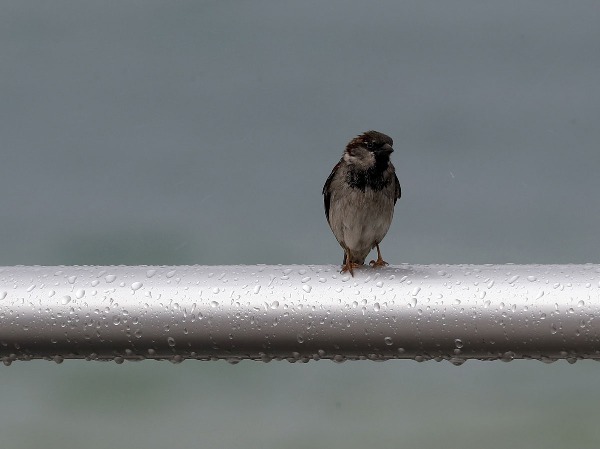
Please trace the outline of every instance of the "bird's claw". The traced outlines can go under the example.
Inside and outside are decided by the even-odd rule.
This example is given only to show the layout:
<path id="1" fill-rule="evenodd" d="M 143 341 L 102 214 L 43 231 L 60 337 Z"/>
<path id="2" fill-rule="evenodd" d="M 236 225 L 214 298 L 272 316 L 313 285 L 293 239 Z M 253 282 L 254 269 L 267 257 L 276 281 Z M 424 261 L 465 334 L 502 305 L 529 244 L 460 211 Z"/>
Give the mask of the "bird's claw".
<path id="1" fill-rule="evenodd" d="M 370 266 L 374 268 L 379 267 L 383 267 L 389 265 L 387 262 L 382 259 L 379 258 L 378 260 L 371 260 L 369 263 Z"/>
<path id="2" fill-rule="evenodd" d="M 347 262 L 342 266 L 341 273 L 350 272 L 351 276 L 354 276 L 353 270 L 354 268 L 358 268 L 360 265 L 360 264 L 353 262 Z"/>

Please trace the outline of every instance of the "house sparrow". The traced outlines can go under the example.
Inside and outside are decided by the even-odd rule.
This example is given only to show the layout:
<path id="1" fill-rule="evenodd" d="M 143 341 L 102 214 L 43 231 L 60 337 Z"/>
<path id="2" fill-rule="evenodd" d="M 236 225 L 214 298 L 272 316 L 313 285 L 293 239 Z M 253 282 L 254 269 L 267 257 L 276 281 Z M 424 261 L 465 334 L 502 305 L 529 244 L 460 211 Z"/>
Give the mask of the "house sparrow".
<path id="1" fill-rule="evenodd" d="M 393 142 L 389 136 L 376 131 L 367 131 L 349 142 L 341 159 L 327 179 L 323 188 L 325 214 L 331 229 L 344 251 L 342 273 L 349 271 L 353 277 L 353 269 L 364 264 L 365 259 L 373 248 L 377 248 L 378 258 L 370 262 L 371 266 L 376 267 L 388 265 L 382 258 L 379 245 L 390 227 L 396 202 L 401 195 L 401 188 L 393 165 L 390 160 Z"/>

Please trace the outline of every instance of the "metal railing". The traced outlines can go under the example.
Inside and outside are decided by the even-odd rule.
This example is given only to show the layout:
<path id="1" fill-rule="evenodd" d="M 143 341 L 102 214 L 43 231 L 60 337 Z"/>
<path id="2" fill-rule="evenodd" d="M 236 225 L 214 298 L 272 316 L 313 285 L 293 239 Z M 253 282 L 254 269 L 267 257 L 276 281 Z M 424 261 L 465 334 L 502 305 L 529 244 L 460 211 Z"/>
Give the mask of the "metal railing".
<path id="1" fill-rule="evenodd" d="M 16 360 L 45 359 L 61 362 L 64 358 L 122 361 L 126 360 L 167 359 L 177 363 L 186 359 L 210 360 L 225 359 L 233 363 L 243 359 L 300 361 L 331 359 L 339 362 L 352 359 L 384 360 L 389 359 L 448 360 L 458 366 L 468 359 L 501 360 L 508 361 L 519 358 L 552 361 L 563 357 L 571 362 L 583 358 L 600 359 L 600 265 L 401 265 L 379 269 L 365 268 L 356 270 L 355 276 L 340 274 L 338 266 L 130 266 L 0 267 L 0 357 L 6 366 Z"/>

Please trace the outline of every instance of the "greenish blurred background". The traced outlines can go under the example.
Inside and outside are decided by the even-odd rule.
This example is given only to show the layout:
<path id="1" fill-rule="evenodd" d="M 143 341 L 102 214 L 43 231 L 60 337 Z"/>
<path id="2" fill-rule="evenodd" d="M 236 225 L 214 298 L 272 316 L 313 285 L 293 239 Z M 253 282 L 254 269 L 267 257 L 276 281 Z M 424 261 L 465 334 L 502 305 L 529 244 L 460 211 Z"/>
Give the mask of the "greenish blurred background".
<path id="1" fill-rule="evenodd" d="M 403 189 L 392 227 L 382 248 L 391 263 L 599 263 L 600 133 L 600 9 L 596 1 L 373 1 L 253 1 L 0 1 L 0 265 L 340 263 L 341 252 L 326 223 L 319 191 L 350 137 L 372 128 L 393 136 L 396 150 L 393 157 Z M 112 363 L 67 361 L 63 363 L 17 362 L 0 370 L 0 448 L 32 448 L 316 448 L 460 447 L 595 448 L 600 446 L 597 382 L 600 365 L 594 363 L 472 362 L 457 368 L 446 362 L 268 363 L 170 362 Z"/>

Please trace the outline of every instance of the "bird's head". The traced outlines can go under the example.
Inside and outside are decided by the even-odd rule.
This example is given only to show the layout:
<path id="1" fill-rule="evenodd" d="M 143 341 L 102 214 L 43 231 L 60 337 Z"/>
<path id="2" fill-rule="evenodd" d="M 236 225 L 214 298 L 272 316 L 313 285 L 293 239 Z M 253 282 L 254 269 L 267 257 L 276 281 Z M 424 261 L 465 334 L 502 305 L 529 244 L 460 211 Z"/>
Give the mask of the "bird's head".
<path id="1" fill-rule="evenodd" d="M 370 169 L 376 166 L 384 169 L 388 167 L 390 154 L 393 152 L 393 139 L 382 133 L 371 130 L 364 133 L 354 138 L 347 144 L 343 158 L 349 164 L 353 165 L 358 169 L 365 170 Z"/>

